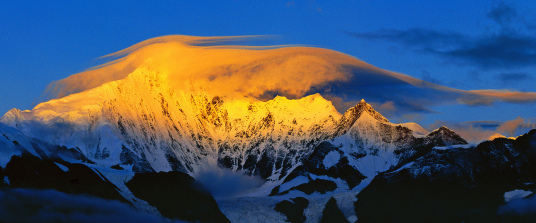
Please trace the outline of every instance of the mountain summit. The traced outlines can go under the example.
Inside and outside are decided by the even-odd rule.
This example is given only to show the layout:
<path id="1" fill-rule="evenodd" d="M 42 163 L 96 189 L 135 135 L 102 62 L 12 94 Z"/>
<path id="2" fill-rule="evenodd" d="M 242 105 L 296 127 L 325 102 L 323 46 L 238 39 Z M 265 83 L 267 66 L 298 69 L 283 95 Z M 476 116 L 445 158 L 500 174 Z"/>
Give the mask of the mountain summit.
<path id="1" fill-rule="evenodd" d="M 440 128 L 433 131 L 425 137 L 425 140 L 429 142 L 431 144 L 438 146 L 448 146 L 453 145 L 468 144 L 467 141 L 460 137 L 458 134 L 444 126 L 440 127 Z"/>
<path id="2" fill-rule="evenodd" d="M 389 122 L 388 119 L 387 119 L 379 113 L 373 109 L 371 105 L 365 102 L 365 99 L 362 99 L 356 106 L 350 109 L 355 115 L 360 116 L 365 112 L 369 114 L 371 116 L 376 120 L 387 123 Z"/>

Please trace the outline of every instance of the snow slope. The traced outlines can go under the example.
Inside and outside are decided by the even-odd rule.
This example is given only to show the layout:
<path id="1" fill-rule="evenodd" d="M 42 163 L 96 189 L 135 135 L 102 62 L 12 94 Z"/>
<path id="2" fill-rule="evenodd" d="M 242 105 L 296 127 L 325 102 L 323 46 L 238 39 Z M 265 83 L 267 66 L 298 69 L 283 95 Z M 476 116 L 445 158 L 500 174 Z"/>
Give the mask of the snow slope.
<path id="1" fill-rule="evenodd" d="M 335 139 L 335 143 L 342 143 L 348 152 L 360 153 L 359 148 L 379 148 L 387 164 L 379 164 L 366 172 L 380 171 L 395 163 L 394 158 L 388 158 L 396 146 L 390 144 L 390 139 L 378 138 L 385 130 L 378 122 L 385 123 L 390 128 L 395 126 L 369 106 L 364 100 L 341 116 L 331 103 L 318 94 L 312 95 L 296 100 L 280 97 L 264 102 L 248 98 L 222 98 L 211 95 L 199 87 L 193 87 L 187 91 L 174 88 L 167 79 L 169 74 L 156 68 L 149 61 L 146 65 L 135 70 L 123 79 L 109 82 L 89 90 L 39 104 L 31 111 L 10 110 L 0 121 L 19 130 L 30 137 L 38 138 L 52 144 L 81 149 L 83 154 L 101 166 L 123 165 L 133 167 L 135 171 L 168 171 L 195 172 L 199 165 L 207 165 L 225 167 L 234 170 L 244 170 L 250 174 L 261 175 L 264 179 L 279 180 L 285 177 L 290 170 L 301 164 L 301 159 L 307 157 L 315 146 L 323 141 Z M 422 128 L 414 123 L 407 126 L 422 134 Z M 354 165 L 366 166 L 377 158 L 372 157 L 363 159 L 366 163 Z"/>

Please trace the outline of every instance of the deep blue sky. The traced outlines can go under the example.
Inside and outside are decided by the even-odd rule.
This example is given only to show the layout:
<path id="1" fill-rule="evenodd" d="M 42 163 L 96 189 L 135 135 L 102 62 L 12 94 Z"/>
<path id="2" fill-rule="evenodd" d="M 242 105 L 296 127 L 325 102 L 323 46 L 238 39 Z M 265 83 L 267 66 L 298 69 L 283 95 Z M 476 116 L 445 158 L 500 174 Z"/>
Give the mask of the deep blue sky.
<path id="1" fill-rule="evenodd" d="M 163 1 L 159 4 L 149 1 L 0 1 L 0 114 L 12 108 L 30 109 L 34 99 L 38 97 L 49 82 L 63 78 L 101 63 L 96 58 L 125 48 L 141 41 L 158 36 L 174 34 L 201 36 L 268 35 L 275 37 L 249 44 L 301 44 L 332 49 L 351 55 L 379 67 L 450 87 L 467 90 L 480 89 L 505 89 L 536 92 L 536 1 L 443 0 L 439 1 L 422 0 L 414 1 L 387 0 L 383 1 L 358 0 L 334 1 Z M 428 125 L 436 120 L 451 122 L 480 121 L 487 120 L 506 121 L 521 117 L 526 119 L 535 117 L 536 103 L 516 105 L 502 102 L 488 107 L 448 106 L 433 108 L 437 113 L 425 114 L 421 117 L 403 117 L 400 121 L 412 120 Z"/>

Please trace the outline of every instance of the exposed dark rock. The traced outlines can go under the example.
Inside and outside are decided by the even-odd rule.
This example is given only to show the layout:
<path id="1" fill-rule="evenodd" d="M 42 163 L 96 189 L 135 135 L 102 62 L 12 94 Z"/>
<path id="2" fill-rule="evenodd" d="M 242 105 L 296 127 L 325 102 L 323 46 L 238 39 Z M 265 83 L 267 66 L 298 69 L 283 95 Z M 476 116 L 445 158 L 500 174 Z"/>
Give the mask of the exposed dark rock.
<path id="1" fill-rule="evenodd" d="M 358 217 L 358 222 L 495 222 L 495 213 L 499 205 L 504 203 L 503 193 L 505 192 L 504 188 L 497 187 L 494 185 L 481 186 L 477 188 L 470 188 L 454 182 L 442 181 L 431 181 L 424 179 L 408 179 L 403 181 L 389 182 L 378 178 L 358 194 L 355 204 L 355 210 Z"/>
<path id="2" fill-rule="evenodd" d="M 321 223 L 347 223 L 348 221 L 338 207 L 336 201 L 332 196 L 328 202 L 327 202 L 325 207 L 322 213 Z"/>
<path id="3" fill-rule="evenodd" d="M 528 133 L 515 139 L 498 138 L 492 141 L 486 141 L 473 148 L 451 148 L 443 150 L 431 149 L 419 158 L 414 159 L 410 165 L 403 169 L 380 174 L 362 191 L 358 194 L 355 209 L 360 222 L 505 222 L 519 218 L 509 218 L 497 215 L 497 208 L 504 203 L 504 193 L 515 189 L 536 190 L 536 165 L 533 152 L 536 148 L 536 131 L 532 130 Z M 525 219 L 527 216 L 520 216 L 519 219 Z"/>
<path id="4" fill-rule="evenodd" d="M 170 164 L 170 165 L 173 171 L 186 172 L 186 169 L 182 163 L 172 152 L 169 152 L 165 154 L 167 162 Z"/>
<path id="5" fill-rule="evenodd" d="M 135 172 L 155 172 L 147 161 L 143 156 L 140 157 L 135 154 L 123 145 L 122 147 L 122 151 L 120 155 L 120 158 L 121 164 L 126 165 L 133 165 L 132 170 Z"/>
<path id="6" fill-rule="evenodd" d="M 258 163 L 257 161 L 256 168 L 259 172 L 261 177 L 265 179 L 272 175 L 273 171 L 272 167 L 274 164 L 274 160 L 269 157 L 275 157 L 275 152 L 272 150 L 265 150 L 261 156 L 261 158 Z"/>
<path id="7" fill-rule="evenodd" d="M 194 179 L 187 174 L 175 171 L 173 172 L 145 173 L 137 173 L 126 185 L 135 196 L 146 201 L 151 205 L 157 208 L 160 213 L 164 216 L 171 219 L 176 219 L 188 221 L 205 222 L 230 222 L 221 212 L 216 202 L 209 192 L 203 189 L 201 185 L 197 183 Z"/>
<path id="8" fill-rule="evenodd" d="M 525 155 L 530 163 L 536 163 L 536 129 L 532 129 L 527 133 L 523 135 L 518 137 L 515 141 L 514 144 L 519 151 L 525 154 Z"/>
<path id="9" fill-rule="evenodd" d="M 306 218 L 303 212 L 307 208 L 309 204 L 308 200 L 302 197 L 295 197 L 297 198 L 293 198 L 289 199 L 292 201 L 286 200 L 282 201 L 276 204 L 275 210 L 284 214 L 287 216 L 287 222 L 296 223 L 300 223 L 305 222 Z"/>
<path id="10" fill-rule="evenodd" d="M 4 172 L 2 167 L 0 165 L 0 188 L 3 188 L 8 186 L 8 185 L 5 181 L 5 180 L 4 176 L 5 178 Z"/>
<path id="11" fill-rule="evenodd" d="M 116 186 L 107 180 L 103 179 L 99 173 L 83 164 L 74 164 L 63 161 L 55 160 L 69 169 L 66 173 L 60 168 L 50 159 L 41 159 L 29 153 L 24 153 L 20 156 L 13 156 L 7 165 L 3 174 L 9 178 L 9 188 L 23 188 L 46 189 L 53 189 L 67 193 L 76 194 L 86 194 L 107 199 L 112 199 L 121 201 L 126 203 L 130 203 L 120 195 Z"/>
<path id="12" fill-rule="evenodd" d="M 124 168 L 123 168 L 118 164 L 111 166 L 110 168 L 118 170 L 124 170 Z"/>
<path id="13" fill-rule="evenodd" d="M 329 153 L 333 151 L 338 152 L 341 157 L 344 154 L 342 151 L 328 142 L 321 142 L 315 149 L 304 163 L 304 164 L 298 167 L 292 172 L 288 175 L 284 182 L 286 183 L 299 176 L 308 176 L 309 174 L 313 174 L 319 176 L 328 176 L 334 178 L 339 178 L 345 181 L 350 189 L 354 187 L 359 184 L 362 180 L 366 178 L 360 172 L 350 165 L 347 157 L 342 157 L 340 158 L 338 163 L 333 166 L 326 168 L 323 163 L 325 156 Z"/>
<path id="14" fill-rule="evenodd" d="M 303 192 L 309 195 L 315 192 L 320 192 L 318 193 L 324 194 L 329 191 L 333 191 L 337 188 L 337 184 L 332 181 L 328 180 L 320 179 L 316 179 L 314 180 L 310 180 L 309 182 L 290 188 L 288 191 L 296 190 L 302 191 Z M 285 191 L 280 194 L 286 193 L 287 191 Z"/>
<path id="15" fill-rule="evenodd" d="M 270 194 L 268 195 L 270 196 L 274 196 L 279 194 L 280 186 L 279 184 L 278 186 L 277 186 L 272 189 Z"/>

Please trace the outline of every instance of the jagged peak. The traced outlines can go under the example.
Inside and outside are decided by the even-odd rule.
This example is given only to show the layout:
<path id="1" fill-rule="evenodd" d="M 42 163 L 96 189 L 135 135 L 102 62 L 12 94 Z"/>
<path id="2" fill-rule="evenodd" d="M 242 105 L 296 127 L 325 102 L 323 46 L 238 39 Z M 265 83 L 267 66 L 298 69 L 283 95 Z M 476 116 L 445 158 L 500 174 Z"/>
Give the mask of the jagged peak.
<path id="1" fill-rule="evenodd" d="M 369 119 L 374 120 L 385 123 L 389 123 L 389 120 L 384 117 L 379 113 L 374 110 L 370 104 L 366 103 L 363 99 L 355 106 L 347 110 L 339 120 L 338 122 L 338 126 L 334 134 L 339 135 L 343 134 L 361 118 L 363 117 Z M 363 116 L 364 113 L 368 114 Z"/>
<path id="2" fill-rule="evenodd" d="M 3 123 L 9 123 L 14 122 L 20 119 L 21 119 L 22 115 L 22 111 L 16 108 L 12 108 L 1 117 L 0 118 L 0 122 Z"/>
<path id="3" fill-rule="evenodd" d="M 274 99 L 270 100 L 271 101 L 305 101 L 320 100 L 327 101 L 326 99 L 322 97 L 319 93 L 315 93 L 315 94 L 308 95 L 297 99 L 290 99 L 285 96 L 279 95 L 275 96 Z"/>
<path id="4" fill-rule="evenodd" d="M 436 129 L 429 133 L 426 137 L 427 140 L 432 141 L 435 145 L 440 146 L 456 145 L 463 144 L 468 144 L 467 141 L 460 136 L 455 132 L 444 126 L 439 127 L 441 128 Z"/>
<path id="5" fill-rule="evenodd" d="M 20 114 L 21 112 L 21 110 L 16 108 L 13 108 L 11 109 L 4 114 L 4 115 L 13 114 Z"/>
<path id="6" fill-rule="evenodd" d="M 328 113 L 333 113 L 334 116 L 341 116 L 336 110 L 331 101 L 327 100 L 318 93 L 310 95 L 297 99 L 289 99 L 284 96 L 277 96 L 273 99 L 265 102 L 264 103 L 268 105 L 282 105 L 291 109 L 305 108 L 309 108 L 315 110 L 322 109 L 326 109 Z"/>
<path id="7" fill-rule="evenodd" d="M 358 118 L 362 116 L 360 115 L 364 112 L 368 113 L 371 117 L 378 121 L 383 122 L 389 122 L 389 120 L 387 119 L 373 108 L 370 104 L 366 103 L 364 99 L 362 99 L 357 105 L 347 110 L 344 115 L 349 115 L 356 116 L 358 120 Z"/>
<path id="8" fill-rule="evenodd" d="M 441 127 L 432 131 L 433 132 L 437 132 L 435 131 L 442 132 L 454 132 L 445 126 L 441 126 Z"/>
<path id="9" fill-rule="evenodd" d="M 494 134 L 487 138 L 489 139 L 486 139 L 491 141 L 497 138 L 506 138 L 505 136 L 499 133 L 496 133 Z"/>
<path id="10" fill-rule="evenodd" d="M 434 130 L 430 132 L 430 134 L 435 135 L 435 134 L 446 135 L 459 135 L 454 131 L 445 126 L 441 126 L 441 127 Z"/>
<path id="11" fill-rule="evenodd" d="M 428 136 L 447 135 L 458 135 L 452 130 L 451 130 L 445 126 L 441 126 L 441 127 L 434 130 L 429 133 Z"/>

